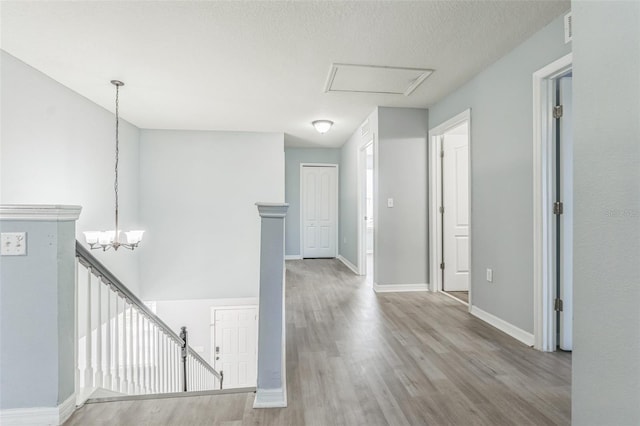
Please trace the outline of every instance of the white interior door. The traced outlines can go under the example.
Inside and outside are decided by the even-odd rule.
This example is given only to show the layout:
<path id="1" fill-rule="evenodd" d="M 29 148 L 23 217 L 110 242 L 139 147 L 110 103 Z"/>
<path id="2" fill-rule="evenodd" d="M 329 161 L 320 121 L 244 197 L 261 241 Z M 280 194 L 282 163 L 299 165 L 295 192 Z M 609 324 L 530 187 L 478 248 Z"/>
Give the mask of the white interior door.
<path id="1" fill-rule="evenodd" d="M 303 166 L 301 175 L 302 181 L 302 210 L 303 258 L 331 258 L 336 257 L 337 205 L 337 168 L 333 166 Z"/>
<path id="2" fill-rule="evenodd" d="M 448 291 L 469 291 L 469 147 L 466 123 L 453 129 L 445 134 L 442 139 L 442 150 L 444 154 L 442 161 L 443 173 L 443 205 L 444 209 L 443 222 L 443 251 L 444 273 L 443 290 Z"/>
<path id="3" fill-rule="evenodd" d="M 214 326 L 214 335 L 212 339 L 214 367 L 217 371 L 223 371 L 224 375 L 223 385 L 224 389 L 244 387 L 255 387 L 257 382 L 257 308 L 253 307 L 239 308 L 213 308 Z"/>
<path id="4" fill-rule="evenodd" d="M 559 79 L 559 102 L 563 107 L 563 113 L 560 119 L 560 154 L 561 158 L 559 175 L 561 192 L 560 197 L 563 204 L 563 212 L 560 218 L 560 255 L 559 259 L 560 269 L 560 298 L 563 302 L 563 306 L 559 316 L 560 325 L 559 330 L 559 347 L 564 350 L 572 350 L 573 288 L 573 257 L 572 253 L 573 233 L 573 149 L 572 114 L 572 77 L 566 76 Z"/>

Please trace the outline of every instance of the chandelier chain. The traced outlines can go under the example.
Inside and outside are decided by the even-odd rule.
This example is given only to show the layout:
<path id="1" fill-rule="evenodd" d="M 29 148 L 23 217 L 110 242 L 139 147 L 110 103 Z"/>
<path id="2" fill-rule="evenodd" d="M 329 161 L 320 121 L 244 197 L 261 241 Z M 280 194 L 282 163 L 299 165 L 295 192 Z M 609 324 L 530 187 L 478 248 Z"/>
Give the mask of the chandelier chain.
<path id="1" fill-rule="evenodd" d="M 115 149 L 116 153 L 115 160 L 115 180 L 114 184 L 115 196 L 115 230 L 116 234 L 115 238 L 117 239 L 118 229 L 118 213 L 119 209 L 118 196 L 118 177 L 119 155 L 119 85 L 116 85 L 116 99 L 115 103 L 116 125 L 116 145 Z"/>

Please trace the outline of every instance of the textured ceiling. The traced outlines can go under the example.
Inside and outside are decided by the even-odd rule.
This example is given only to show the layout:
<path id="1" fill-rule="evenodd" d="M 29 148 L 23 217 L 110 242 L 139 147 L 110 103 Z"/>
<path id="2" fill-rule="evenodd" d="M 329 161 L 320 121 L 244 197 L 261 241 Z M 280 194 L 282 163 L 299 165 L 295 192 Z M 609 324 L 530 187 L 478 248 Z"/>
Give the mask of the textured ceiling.
<path id="1" fill-rule="evenodd" d="M 1 48 L 84 96 L 112 111 L 114 94 L 110 79 L 121 79 L 127 84 L 121 91 L 121 116 L 141 128 L 285 132 L 287 146 L 341 146 L 375 106 L 429 107 L 570 7 L 569 1 L 508 1 L 332 2 L 279 2 L 153 1 L 1 2 Z M 434 73 L 409 96 L 382 94 L 324 92 L 327 75 L 333 63 L 341 63 L 435 69 Z M 312 120 L 326 118 L 336 123 L 329 133 L 319 136 L 310 124 Z"/>

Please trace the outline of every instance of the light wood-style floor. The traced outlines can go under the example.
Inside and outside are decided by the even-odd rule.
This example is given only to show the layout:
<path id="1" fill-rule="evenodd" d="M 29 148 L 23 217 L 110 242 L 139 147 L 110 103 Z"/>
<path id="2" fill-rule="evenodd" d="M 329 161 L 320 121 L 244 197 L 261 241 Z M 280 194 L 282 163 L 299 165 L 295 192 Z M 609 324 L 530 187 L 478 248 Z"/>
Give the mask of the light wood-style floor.
<path id="1" fill-rule="evenodd" d="M 357 277 L 337 260 L 287 261 L 287 361 L 288 409 L 252 409 L 253 394 L 242 394 L 91 404 L 78 409 L 66 425 L 289 425 L 293 426 L 366 425 L 570 425 L 570 393 L 571 355 L 566 353 L 542 353 L 529 348 L 468 314 L 465 306 L 443 294 L 423 293 L 375 294 L 364 277 Z"/>

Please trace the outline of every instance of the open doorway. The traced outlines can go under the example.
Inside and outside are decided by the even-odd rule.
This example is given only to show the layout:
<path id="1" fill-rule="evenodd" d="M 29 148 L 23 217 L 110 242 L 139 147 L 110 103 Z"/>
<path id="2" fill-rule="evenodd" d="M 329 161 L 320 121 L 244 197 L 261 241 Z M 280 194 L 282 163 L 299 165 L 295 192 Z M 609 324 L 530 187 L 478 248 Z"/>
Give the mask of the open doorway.
<path id="1" fill-rule="evenodd" d="M 431 204 L 430 214 L 431 252 L 430 266 L 431 272 L 432 291 L 440 291 L 471 307 L 470 263 L 471 257 L 470 235 L 471 230 L 470 219 L 470 111 L 467 110 L 430 131 L 430 162 L 431 174 L 430 178 Z"/>
<path id="2" fill-rule="evenodd" d="M 374 196 L 375 198 L 374 181 L 374 146 L 373 139 L 361 146 L 359 153 L 359 219 L 359 275 L 365 275 L 368 283 L 373 287 L 374 282 L 374 261 L 375 239 Z"/>

